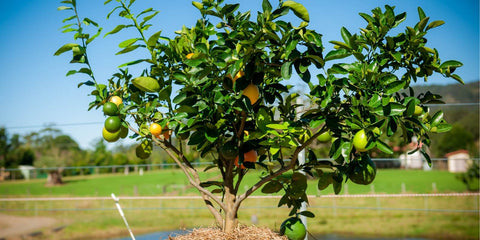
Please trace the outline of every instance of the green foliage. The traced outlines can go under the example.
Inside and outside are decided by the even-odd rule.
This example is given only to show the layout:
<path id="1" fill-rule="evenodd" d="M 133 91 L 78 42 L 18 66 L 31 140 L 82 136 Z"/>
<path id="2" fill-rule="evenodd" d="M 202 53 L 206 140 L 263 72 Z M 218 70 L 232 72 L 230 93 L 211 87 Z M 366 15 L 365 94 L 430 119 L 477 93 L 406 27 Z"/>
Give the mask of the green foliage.
<path id="1" fill-rule="evenodd" d="M 191 3 L 203 16 L 190 28 L 184 27 L 171 39 L 162 37 L 160 31 L 147 36 L 150 20 L 159 13 L 150 8 L 135 15 L 130 8 L 134 1 L 118 1 L 107 17 L 115 13 L 126 21 L 109 32 L 105 36 L 115 34 L 127 28 L 135 28 L 139 35 L 121 42 L 119 54 L 145 49 L 151 56 L 124 63 L 108 82 L 108 86 L 95 81 L 87 57 L 87 46 L 94 38 L 84 33 L 80 22 L 72 31 L 76 32 L 73 39 L 80 40 L 81 44 L 65 44 L 54 55 L 70 51 L 74 53 L 72 62 L 85 63 L 87 67 L 67 74 L 81 72 L 91 76 L 92 80 L 81 84 L 96 86 L 92 94 L 95 98 L 89 108 L 101 107 L 111 95 L 119 96 L 124 100 L 119 114 L 133 118 L 129 126 L 135 133 L 132 137 L 138 141 L 137 156 L 143 159 L 151 155 L 153 143 L 164 149 L 182 169 L 191 183 L 201 192 L 206 203 L 215 202 L 226 212 L 233 209 L 233 214 L 225 213 L 224 217 L 235 216 L 241 202 L 261 186 L 264 193 L 272 193 L 285 190 L 279 206 L 286 205 L 292 209 L 289 215 L 313 215 L 298 212 L 302 202 L 306 202 L 306 178 L 300 171 L 310 174 L 315 171 L 321 176 L 317 187 L 322 190 L 332 183 L 335 193 L 341 192 L 343 183 L 366 169 L 368 177 L 364 182 L 373 182 L 370 162 L 359 159 L 369 159 L 368 152 L 377 149 L 388 154 L 394 153 L 381 138 L 401 134 L 405 143 L 415 136 L 424 144 L 418 150 L 428 158 L 424 148 L 430 145 L 429 131 L 433 128 L 438 132 L 448 131 L 451 127 L 444 121 L 442 111 L 428 116 L 426 104 L 439 103 L 441 96 L 429 92 L 416 95 L 410 85 L 422 78 L 426 81 L 434 72 L 461 82 L 461 78 L 452 72 L 463 64 L 454 60 L 440 61 L 438 51 L 427 46 L 426 32 L 443 24 L 443 20 L 430 22 L 422 9 L 418 8 L 419 22 L 413 27 L 406 27 L 405 31 L 392 36 L 390 32 L 406 19 L 406 13 L 395 14 L 394 7 L 374 8 L 371 15 L 360 13 L 367 26 L 354 35 L 345 28 L 340 29 L 343 41 L 329 41 L 335 45 L 335 49 L 324 53 L 321 34 L 308 28 L 309 16 L 304 6 L 294 1 L 284 1 L 274 8 L 268 0 L 262 2 L 263 12 L 258 13 L 256 19 L 251 19 L 251 12 L 238 12 L 239 4 L 224 4 L 222 0 L 207 0 Z M 202 182 L 182 147 L 184 142 L 197 150 L 202 158 L 212 157 L 214 165 L 206 169 L 217 168 L 223 180 L 215 183 L 220 189 L 207 190 L 211 182 Z M 330 162 L 318 162 L 314 151 L 308 148 L 316 138 L 328 130 L 335 139 L 329 149 Z M 260 167 L 265 171 L 261 179 L 243 194 L 237 196 L 240 184 L 250 168 Z M 181 138 L 178 144 L 173 144 L 172 138 L 151 136 L 147 126 L 156 121 L 166 130 Z M 293 87 L 286 82 L 295 74 L 307 84 L 311 92 L 302 95 L 289 91 Z M 244 163 L 247 169 L 236 168 L 233 160 L 222 153 L 222 147 L 228 144 L 234 146 L 239 164 Z M 361 149 L 356 149 L 353 139 L 354 134 L 360 131 L 365 132 L 366 142 Z M 130 74 L 127 67 L 141 62 L 149 64 L 139 75 Z M 290 11 L 303 21 L 298 27 L 281 19 Z M 253 149 L 260 155 L 256 163 L 244 162 L 243 155 Z M 310 107 L 304 112 L 300 112 L 297 100 L 309 97 Z M 60 10 L 75 10 L 75 16 L 65 20 L 79 19 L 74 1 L 64 1 L 68 6 Z M 298 164 L 299 152 L 308 149 L 308 159 L 305 164 Z M 252 103 L 249 99 L 258 94 L 246 86 L 253 84 L 258 88 L 259 100 Z M 102 29 L 89 19 L 84 19 L 83 24 Z M 210 208 L 220 226 L 217 212 Z M 179 86 L 179 91 L 172 93 L 173 85 Z M 222 200 L 215 195 L 219 190 L 222 194 Z M 330 67 L 326 69 L 324 64 L 330 61 Z M 424 114 L 418 116 L 418 106 Z"/>

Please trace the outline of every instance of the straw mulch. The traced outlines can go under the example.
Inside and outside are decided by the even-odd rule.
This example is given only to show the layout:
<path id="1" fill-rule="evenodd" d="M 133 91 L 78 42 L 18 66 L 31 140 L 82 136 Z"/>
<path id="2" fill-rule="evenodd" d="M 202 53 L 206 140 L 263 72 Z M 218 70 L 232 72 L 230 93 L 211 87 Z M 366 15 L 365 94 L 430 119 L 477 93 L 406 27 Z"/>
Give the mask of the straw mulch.
<path id="1" fill-rule="evenodd" d="M 173 237 L 169 237 L 170 240 L 288 240 L 287 236 L 281 236 L 277 233 L 268 228 L 264 227 L 248 226 L 242 226 L 237 228 L 234 232 L 229 234 L 225 233 L 219 228 L 213 227 L 207 228 L 203 228 L 195 229 L 188 233 L 184 235 L 180 235 Z"/>

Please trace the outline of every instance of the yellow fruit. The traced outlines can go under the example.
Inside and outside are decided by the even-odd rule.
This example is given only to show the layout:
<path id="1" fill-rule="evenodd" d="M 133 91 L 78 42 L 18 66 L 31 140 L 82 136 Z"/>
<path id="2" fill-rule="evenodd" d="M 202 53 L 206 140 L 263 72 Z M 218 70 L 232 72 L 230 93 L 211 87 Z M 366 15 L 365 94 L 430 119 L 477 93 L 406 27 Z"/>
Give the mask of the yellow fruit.
<path id="1" fill-rule="evenodd" d="M 234 84 L 236 81 L 236 80 L 244 76 L 246 74 L 244 72 L 240 70 L 235 76 L 232 80 Z"/>
<path id="2" fill-rule="evenodd" d="M 112 96 L 109 100 L 109 102 L 115 103 L 117 106 L 117 107 L 121 104 L 123 103 L 122 97 L 121 99 L 119 96 Z"/>
<path id="3" fill-rule="evenodd" d="M 244 153 L 244 158 L 243 162 L 247 162 L 255 163 L 257 160 L 257 156 L 258 158 L 257 152 L 255 150 L 251 150 L 251 151 Z M 238 165 L 239 159 L 238 155 L 235 159 L 235 164 L 236 166 L 242 168 L 240 169 L 245 169 L 246 167 L 242 164 L 240 167 L 239 163 Z"/>
<path id="4" fill-rule="evenodd" d="M 152 123 L 149 128 L 150 133 L 154 136 L 158 138 L 162 132 L 162 127 L 157 123 Z"/>
<path id="5" fill-rule="evenodd" d="M 353 144 L 356 150 L 360 152 L 365 152 L 366 150 L 367 145 L 368 141 L 367 136 L 364 129 L 362 129 L 355 134 L 353 140 Z"/>
<path id="6" fill-rule="evenodd" d="M 414 115 L 416 116 L 420 116 L 423 112 L 423 111 L 422 107 L 421 107 L 417 105 L 415 107 Z"/>
<path id="7" fill-rule="evenodd" d="M 194 53 L 190 53 L 186 55 L 187 60 L 188 59 L 191 59 L 193 57 Z"/>
<path id="8" fill-rule="evenodd" d="M 119 139 L 121 134 L 121 130 L 119 130 L 115 132 L 110 132 L 105 128 L 103 128 L 102 133 L 103 138 L 108 142 L 115 142 Z"/>
<path id="9" fill-rule="evenodd" d="M 258 100 L 260 95 L 259 90 L 257 86 L 253 84 L 249 84 L 243 91 L 243 95 L 250 99 L 251 105 L 254 105 Z"/>

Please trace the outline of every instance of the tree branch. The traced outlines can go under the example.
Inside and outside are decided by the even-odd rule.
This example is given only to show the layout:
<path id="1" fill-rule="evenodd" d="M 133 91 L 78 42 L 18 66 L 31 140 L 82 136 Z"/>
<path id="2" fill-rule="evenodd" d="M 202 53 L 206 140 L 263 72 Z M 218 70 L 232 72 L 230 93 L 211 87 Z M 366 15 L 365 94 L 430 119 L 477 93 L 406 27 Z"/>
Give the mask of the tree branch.
<path id="1" fill-rule="evenodd" d="M 243 194 L 237 197 L 237 199 L 234 206 L 237 211 L 239 207 L 242 201 L 243 201 L 254 192 L 257 190 L 266 183 L 282 174 L 289 170 L 294 168 L 298 159 L 298 157 L 299 153 L 312 143 L 314 139 L 316 139 L 318 136 L 327 131 L 327 129 L 324 125 L 324 127 L 301 145 L 297 147 L 295 151 L 292 155 L 292 157 L 291 161 L 289 165 L 281 168 L 272 174 L 262 179 L 255 184 L 250 188 Z"/>

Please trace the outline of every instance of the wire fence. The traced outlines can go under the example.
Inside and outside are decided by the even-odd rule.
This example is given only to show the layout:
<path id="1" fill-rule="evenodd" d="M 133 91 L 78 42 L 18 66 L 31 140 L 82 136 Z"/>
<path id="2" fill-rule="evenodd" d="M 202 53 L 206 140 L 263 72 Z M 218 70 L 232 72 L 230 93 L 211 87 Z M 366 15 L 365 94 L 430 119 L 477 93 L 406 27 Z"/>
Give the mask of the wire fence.
<path id="1" fill-rule="evenodd" d="M 310 203 L 309 209 L 329 209 L 333 211 L 333 215 L 337 215 L 337 210 L 347 209 L 354 210 L 393 211 L 426 212 L 453 213 L 479 214 L 479 202 L 480 193 L 443 193 L 409 194 L 364 194 L 342 195 L 308 195 Z M 24 212 L 37 216 L 41 212 L 116 211 L 113 200 L 109 197 L 45 197 L 13 198 L 0 198 L 0 212 Z M 206 208 L 202 205 L 202 198 L 199 196 L 125 196 L 119 197 L 121 203 L 126 205 L 123 209 L 127 211 L 168 210 L 201 210 Z M 278 208 L 276 203 L 282 196 L 250 196 L 242 208 L 245 209 L 274 209 Z M 394 207 L 387 203 L 393 199 L 397 203 Z"/>

